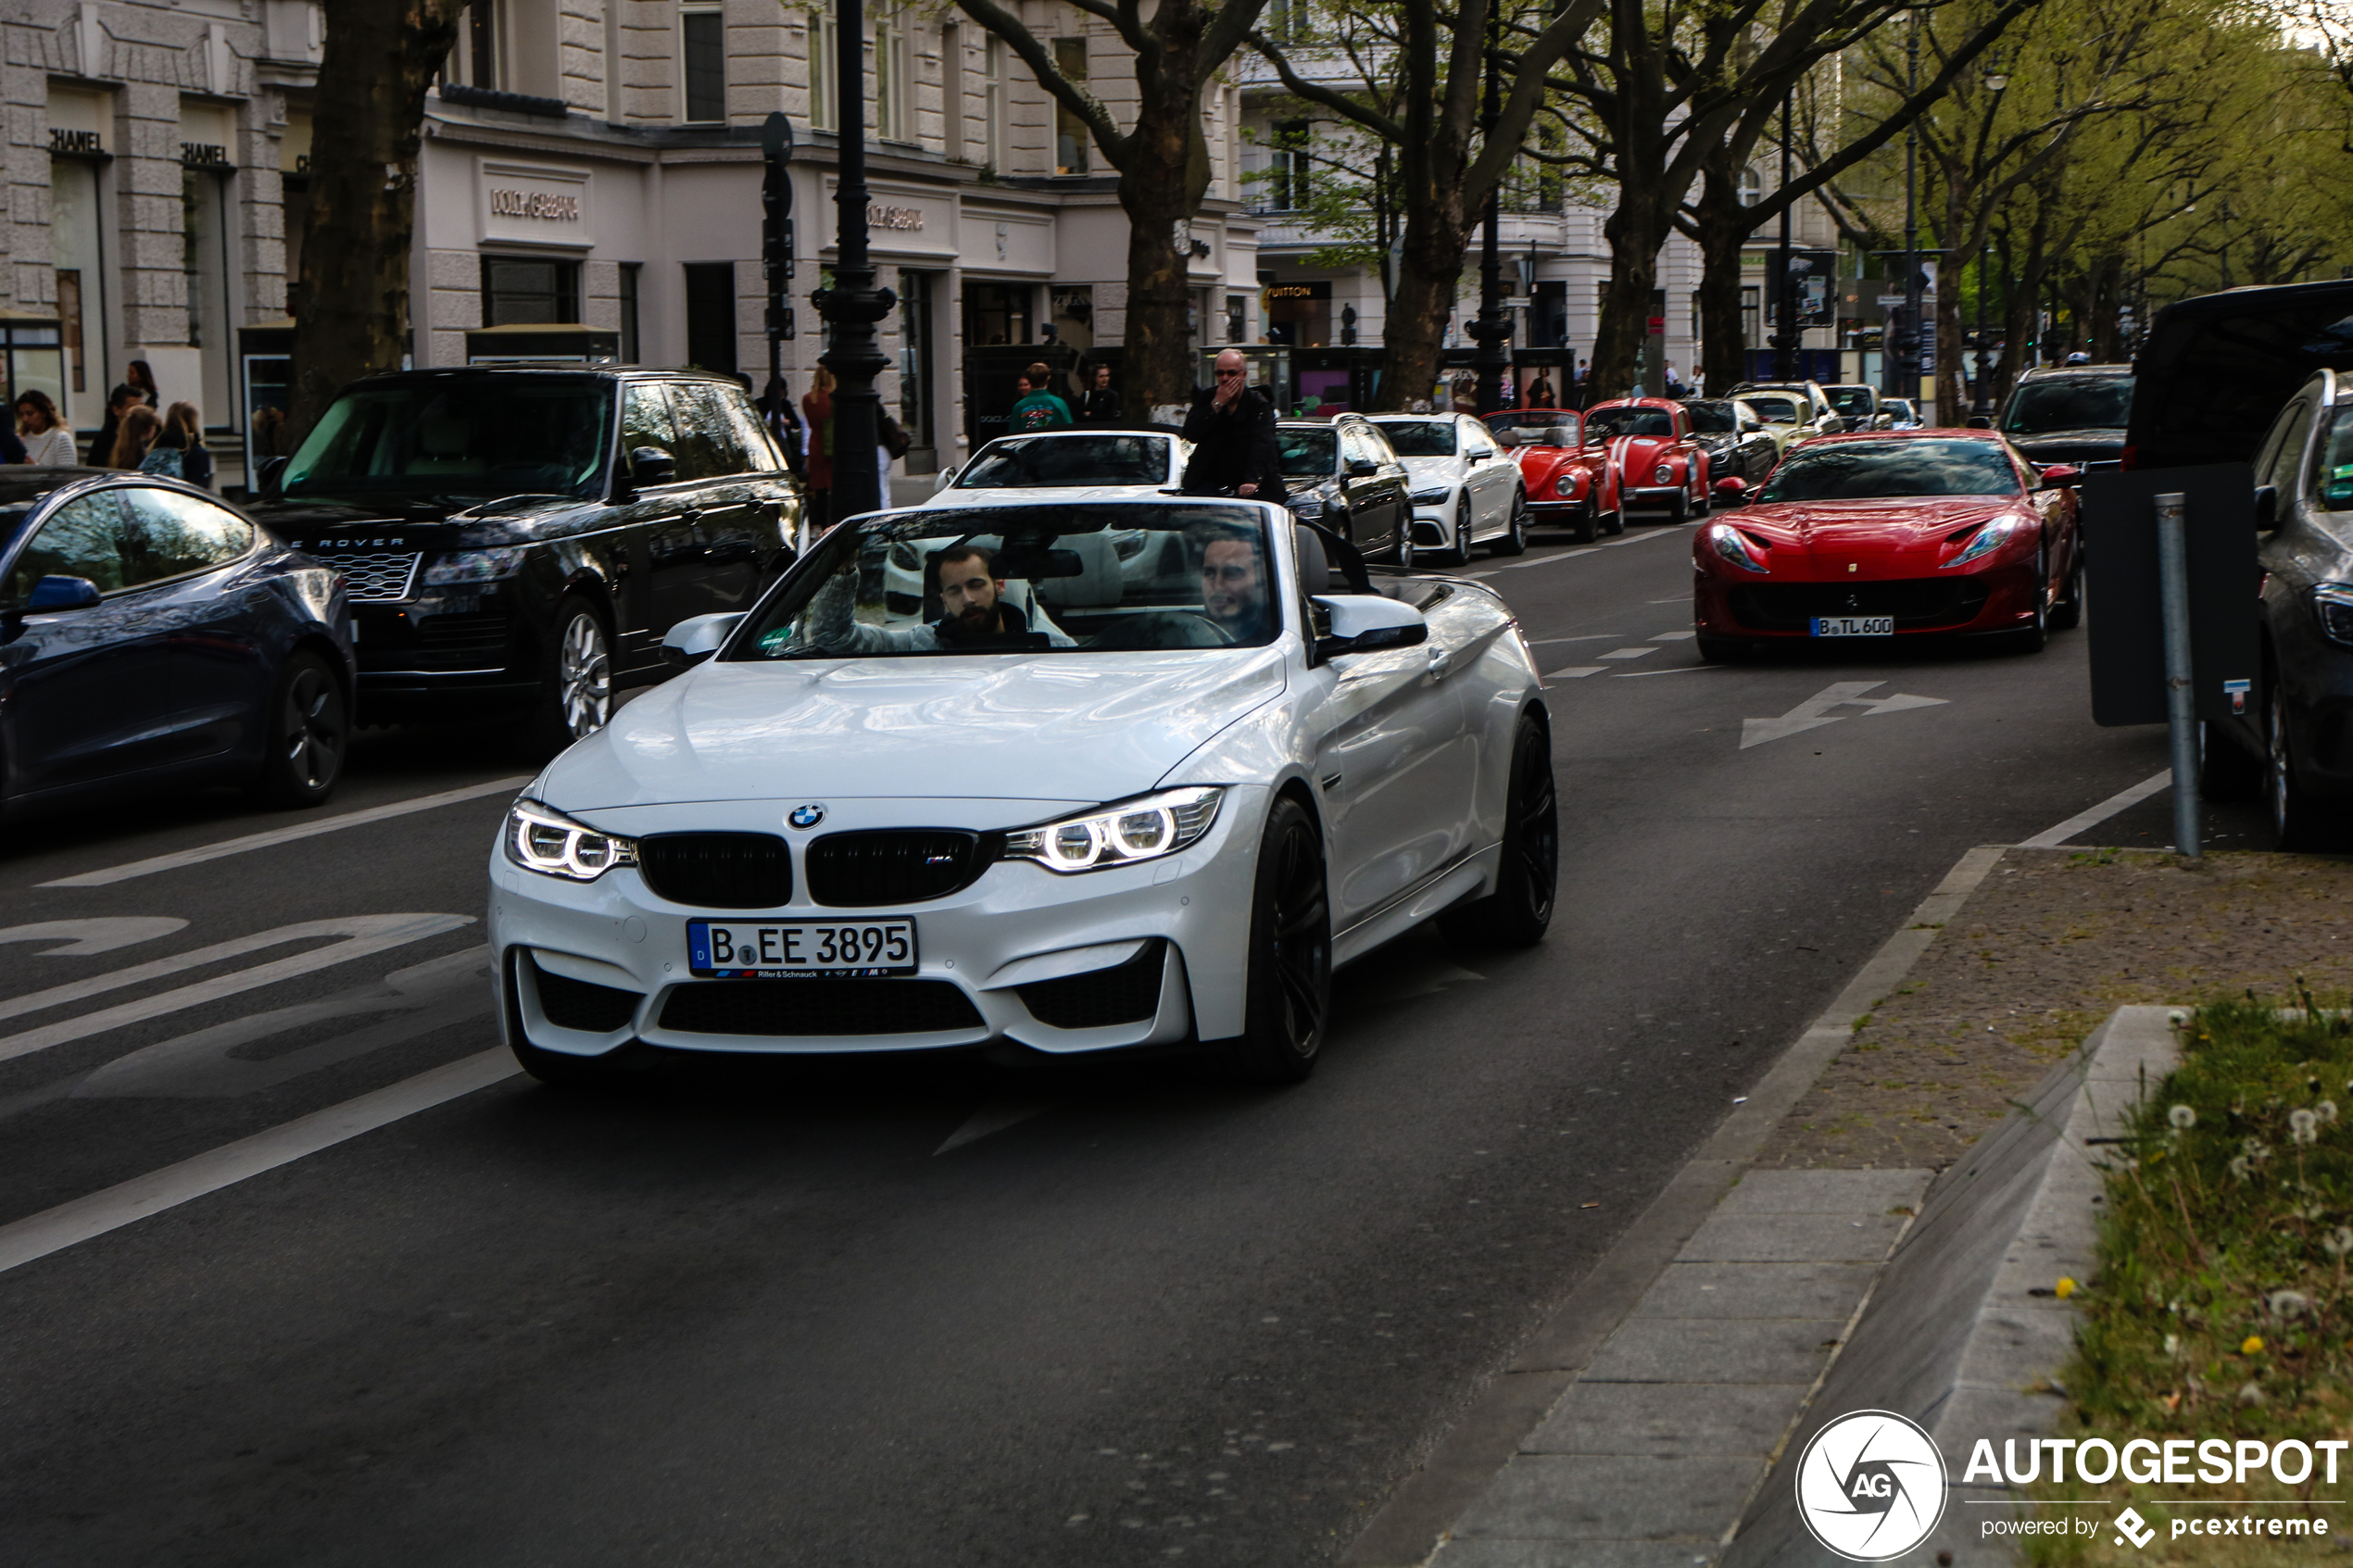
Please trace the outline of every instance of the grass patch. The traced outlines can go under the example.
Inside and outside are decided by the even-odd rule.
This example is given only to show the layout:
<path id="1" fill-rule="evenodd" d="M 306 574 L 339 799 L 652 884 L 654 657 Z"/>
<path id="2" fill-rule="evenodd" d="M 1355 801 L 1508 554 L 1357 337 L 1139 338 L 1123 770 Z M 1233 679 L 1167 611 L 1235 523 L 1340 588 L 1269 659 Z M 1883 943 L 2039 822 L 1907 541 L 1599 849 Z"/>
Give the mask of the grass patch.
<path id="1" fill-rule="evenodd" d="M 2183 1060 L 2137 1109 L 2106 1165 L 2104 1208 L 2095 1286 L 2072 1298 L 2085 1311 L 2074 1362 L 2063 1379 L 2072 1405 L 2063 1436 L 2126 1440 L 2339 1438 L 2353 1433 L 2353 1016 L 2318 1008 L 2299 979 L 2292 1016 L 2253 997 L 2205 1006 L 2183 1028 Z M 2031 1539 L 2032 1560 L 2052 1565 L 2113 1559 L 2253 1565 L 2309 1561 L 2353 1539 L 2353 1509 L 2309 1507 L 2330 1528 L 2322 1538 L 2171 1537 L 2171 1519 L 2224 1512 L 2180 1507 L 2179 1499 L 2341 1499 L 2353 1494 L 2353 1475 L 2342 1461 L 2333 1486 L 2322 1463 L 2305 1484 L 2291 1487 L 2259 1471 L 2245 1485 L 2158 1486 L 2045 1482 L 2028 1489 L 2045 1499 L 2098 1500 L 2110 1508 L 2095 1536 Z M 2129 1502 L 2158 1527 L 2147 1551 L 2112 1546 L 2108 1522 Z"/>

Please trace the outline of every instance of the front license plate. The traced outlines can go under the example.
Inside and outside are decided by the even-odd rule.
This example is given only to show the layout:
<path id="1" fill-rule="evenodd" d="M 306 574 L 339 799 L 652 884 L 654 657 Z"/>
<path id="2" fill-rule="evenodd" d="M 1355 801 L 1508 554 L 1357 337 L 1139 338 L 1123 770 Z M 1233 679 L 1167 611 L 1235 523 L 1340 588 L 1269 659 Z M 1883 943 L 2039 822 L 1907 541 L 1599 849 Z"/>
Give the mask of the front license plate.
<path id="1" fill-rule="evenodd" d="M 910 918 L 862 921 L 754 922 L 691 921 L 687 923 L 690 972 L 703 978 L 774 979 L 817 976 L 875 977 L 914 973 L 918 957 L 915 922 Z"/>
<path id="2" fill-rule="evenodd" d="M 1894 633 L 1893 618 L 1886 616 L 1872 617 L 1831 617 L 1814 618 L 1811 622 L 1811 634 L 1818 637 L 1860 636 L 1892 636 Z"/>

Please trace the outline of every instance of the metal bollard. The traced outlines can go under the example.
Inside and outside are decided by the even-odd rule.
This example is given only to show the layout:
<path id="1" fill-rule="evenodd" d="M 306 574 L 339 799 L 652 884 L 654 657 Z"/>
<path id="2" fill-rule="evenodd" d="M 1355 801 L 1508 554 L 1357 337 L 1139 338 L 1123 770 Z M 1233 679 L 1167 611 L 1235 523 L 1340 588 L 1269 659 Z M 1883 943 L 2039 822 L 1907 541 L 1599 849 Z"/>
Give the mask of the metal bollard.
<path id="1" fill-rule="evenodd" d="M 2177 492 L 2156 496 L 2162 622 L 2177 853 L 2193 861 L 2201 859 L 2198 786 L 2199 746 L 2196 716 L 2186 562 L 2184 496 Z"/>

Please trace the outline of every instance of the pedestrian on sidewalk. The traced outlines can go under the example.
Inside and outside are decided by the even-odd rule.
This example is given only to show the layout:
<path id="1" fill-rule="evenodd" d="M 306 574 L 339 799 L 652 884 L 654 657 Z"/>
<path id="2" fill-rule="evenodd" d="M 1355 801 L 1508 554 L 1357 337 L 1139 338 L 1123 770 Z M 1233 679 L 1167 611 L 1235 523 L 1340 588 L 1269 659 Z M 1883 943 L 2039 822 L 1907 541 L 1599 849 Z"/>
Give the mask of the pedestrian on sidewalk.
<path id="1" fill-rule="evenodd" d="M 212 488 L 213 464 L 203 443 L 199 412 L 193 404 L 182 400 L 171 405 L 163 417 L 163 428 L 140 465 L 140 471 L 176 477 L 205 489 Z"/>
<path id="2" fill-rule="evenodd" d="M 1007 423 L 1008 434 L 1071 427 L 1075 423 L 1069 408 L 1063 399 L 1050 391 L 1051 370 L 1044 362 L 1035 362 L 1026 369 L 1018 383 L 1021 395 L 1009 412 Z"/>
<path id="3" fill-rule="evenodd" d="M 1195 495 L 1234 495 L 1282 503 L 1286 500 L 1277 441 L 1277 412 L 1270 400 L 1247 385 L 1244 356 L 1230 348 L 1219 354 L 1214 363 L 1214 386 L 1197 391 L 1182 428 L 1183 437 L 1196 445 L 1183 476 L 1182 492 Z"/>
<path id="4" fill-rule="evenodd" d="M 812 532 L 829 527 L 833 477 L 832 449 L 834 434 L 834 413 L 831 396 L 837 383 L 831 370 L 821 364 L 813 373 L 812 389 L 800 401 L 806 420 L 806 478 L 808 488 L 808 515 Z"/>
<path id="5" fill-rule="evenodd" d="M 1121 423 L 1119 397 L 1110 388 L 1111 370 L 1107 364 L 1099 363 L 1093 367 L 1088 389 L 1082 394 L 1076 414 L 1076 421 L 1079 425 L 1099 427 L 1115 426 Z"/>
<path id="6" fill-rule="evenodd" d="M 137 388 L 128 383 L 118 383 L 108 395 L 105 418 L 89 449 L 88 467 L 116 467 L 113 458 L 118 444 L 123 417 L 131 408 L 143 406 L 142 396 Z"/>
<path id="7" fill-rule="evenodd" d="M 33 388 L 21 395 L 17 402 L 19 427 L 25 449 L 24 462 L 37 467 L 79 467 L 80 457 L 70 431 L 65 428 L 53 401 L 45 392 Z"/>
<path id="8" fill-rule="evenodd" d="M 127 408 L 120 422 L 114 449 L 106 466 L 122 470 L 140 470 L 151 448 L 162 431 L 162 419 L 154 409 L 134 401 Z"/>

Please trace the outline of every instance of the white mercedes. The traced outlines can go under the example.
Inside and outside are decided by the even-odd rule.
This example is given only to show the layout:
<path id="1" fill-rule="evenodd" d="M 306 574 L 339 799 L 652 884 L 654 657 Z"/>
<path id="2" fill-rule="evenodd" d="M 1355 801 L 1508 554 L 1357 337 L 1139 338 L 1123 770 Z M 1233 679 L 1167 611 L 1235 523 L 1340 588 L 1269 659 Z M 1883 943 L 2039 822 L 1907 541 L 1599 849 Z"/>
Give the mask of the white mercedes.
<path id="1" fill-rule="evenodd" d="M 594 1080 L 674 1051 L 786 1053 L 1018 1047 L 1055 1056 L 1146 1047 L 1201 1047 L 1258 1081 L 1298 1081 L 1323 1046 L 1333 969 L 1435 916 L 1461 942 L 1522 947 L 1541 939 L 1552 912 L 1558 855 L 1549 723 L 1533 659 L 1507 607 L 1478 583 L 1368 575 L 1352 549 L 1264 502 L 1157 496 L 877 513 L 836 526 L 749 615 L 702 617 L 673 628 L 665 646 L 693 665 L 556 759 L 515 804 L 491 858 L 491 929 L 505 1036 L 527 1071 L 552 1082 Z M 904 546 L 923 559 L 923 604 L 900 611 L 885 596 L 886 563 Z M 1138 581 L 1112 542 L 1131 530 L 1151 534 L 1170 569 Z"/>

